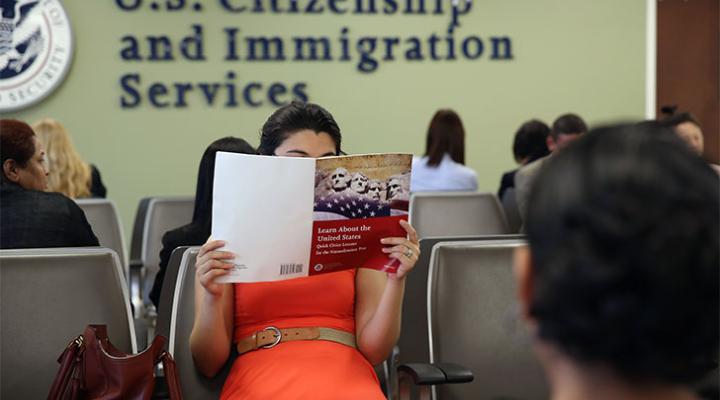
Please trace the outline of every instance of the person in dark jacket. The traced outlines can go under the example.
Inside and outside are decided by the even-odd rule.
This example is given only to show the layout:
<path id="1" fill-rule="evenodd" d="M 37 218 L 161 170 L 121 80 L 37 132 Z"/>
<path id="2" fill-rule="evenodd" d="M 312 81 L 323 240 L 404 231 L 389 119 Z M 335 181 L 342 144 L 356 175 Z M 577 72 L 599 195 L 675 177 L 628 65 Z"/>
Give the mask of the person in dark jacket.
<path id="1" fill-rule="evenodd" d="M 513 152 L 514 158 L 518 165 L 523 166 L 548 155 L 547 138 L 551 131 L 549 126 L 540 120 L 532 119 L 522 124 L 515 134 L 513 145 Z M 517 168 L 503 174 L 498 192 L 498 198 L 502 199 L 505 192 L 509 189 L 514 187 L 514 183 L 515 175 L 519 168 Z"/>
<path id="2" fill-rule="evenodd" d="M 0 151 L 2 159 L 2 172 L 0 190 L 0 249 L 23 248 L 99 246 L 98 240 L 92 230 L 83 212 L 74 201 L 61 194 L 43 192 L 47 187 L 47 177 L 49 172 L 46 166 L 44 149 L 30 126 L 22 121 L 7 119 L 0 119 Z"/>
<path id="3" fill-rule="evenodd" d="M 188 224 L 167 232 L 163 236 L 162 241 L 163 247 L 160 253 L 160 259 L 159 270 L 155 278 L 149 297 L 155 306 L 159 306 L 160 295 L 169 260 L 173 250 L 181 246 L 198 246 L 204 244 L 210 236 L 211 226 L 213 185 L 216 153 L 219 151 L 249 154 L 256 154 L 256 150 L 243 139 L 232 137 L 227 137 L 217 140 L 210 144 L 203 154 L 199 167 L 194 209 L 192 222 Z"/>

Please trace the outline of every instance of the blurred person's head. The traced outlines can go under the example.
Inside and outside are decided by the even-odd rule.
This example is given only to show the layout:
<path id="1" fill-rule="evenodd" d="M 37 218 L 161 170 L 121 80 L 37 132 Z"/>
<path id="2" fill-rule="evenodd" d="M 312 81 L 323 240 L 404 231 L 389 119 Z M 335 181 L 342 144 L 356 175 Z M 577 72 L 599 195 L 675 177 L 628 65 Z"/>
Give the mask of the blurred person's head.
<path id="1" fill-rule="evenodd" d="M 48 172 L 45 161 L 45 152 L 42 144 L 37 138 L 31 127 L 26 123 L 18 120 L 8 119 L 0 119 L 0 152 L 2 156 L 2 165 L 3 169 L 2 182 L 10 182 L 18 185 L 25 189 L 42 191 L 46 189 Z"/>
<path id="2" fill-rule="evenodd" d="M 573 141 L 579 138 L 582 134 L 586 133 L 588 129 L 586 124 L 582 118 L 575 114 L 570 113 L 559 116 L 553 123 L 550 134 L 547 139 L 547 146 L 551 153 L 564 148 Z"/>
<path id="3" fill-rule="evenodd" d="M 679 140 L 672 132 L 654 123 L 595 129 L 544 165 L 532 190 L 527 225 L 529 247 L 516 253 L 516 270 L 523 314 L 535 331 L 538 352 L 557 393 L 561 376 L 609 377 L 614 386 L 636 390 L 683 390 L 712 367 L 717 356 L 720 335 L 719 284 L 720 253 L 718 176 L 701 160 L 689 151 L 678 151 Z M 556 366 L 569 364 L 573 373 Z"/>
<path id="4" fill-rule="evenodd" d="M 455 111 L 448 109 L 441 109 L 436 112 L 429 125 L 426 140 L 426 147 L 425 154 L 428 158 L 427 162 L 428 166 L 438 166 L 446 154 L 450 156 L 453 161 L 461 164 L 465 164 L 465 150 L 464 145 L 465 133 L 463 125 L 459 116 Z"/>
<path id="5" fill-rule="evenodd" d="M 666 117 L 661 121 L 663 125 L 672 128 L 675 133 L 698 155 L 702 155 L 704 150 L 704 139 L 701 125 L 695 117 L 688 112 L 676 112 L 677 106 L 663 107 L 662 110 Z"/>
<path id="6" fill-rule="evenodd" d="M 62 124 L 53 119 L 46 118 L 32 124 L 32 127 L 45 149 L 48 168 L 54 172 L 48 178 L 48 190 L 62 193 L 71 198 L 81 198 L 90 196 L 91 176 L 91 167 L 81 159 L 73 144 L 69 134 Z"/>
<path id="7" fill-rule="evenodd" d="M 337 123 L 328 111 L 316 104 L 294 101 L 289 104 L 278 109 L 270 116 L 261 129 L 261 135 L 258 153 L 262 155 L 267 155 L 301 157 L 311 157 L 316 158 L 326 156 L 332 156 L 341 154 L 341 133 Z"/>
<path id="8" fill-rule="evenodd" d="M 524 165 L 543 157 L 549 154 L 549 150 L 547 146 L 547 139 L 550 132 L 548 125 L 541 121 L 536 119 L 532 119 L 522 124 L 515 134 L 513 145 L 513 152 L 515 160 L 519 165 Z"/>
<path id="9" fill-rule="evenodd" d="M 255 149 L 243 139 L 232 137 L 224 137 L 213 142 L 207 147 L 203 154 L 199 165 L 193 216 L 192 224 L 203 227 L 209 232 L 211 223 L 215 166 L 216 156 L 217 152 L 225 152 L 251 154 L 256 154 Z"/>

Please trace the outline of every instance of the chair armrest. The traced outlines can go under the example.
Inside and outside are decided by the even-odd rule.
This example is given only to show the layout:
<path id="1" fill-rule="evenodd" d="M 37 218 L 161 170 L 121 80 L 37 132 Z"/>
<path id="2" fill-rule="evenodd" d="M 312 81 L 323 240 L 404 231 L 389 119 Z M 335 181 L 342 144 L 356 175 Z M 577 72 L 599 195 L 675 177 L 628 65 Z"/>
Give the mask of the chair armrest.
<path id="1" fill-rule="evenodd" d="M 434 385 L 462 383 L 473 381 L 473 375 L 471 371 L 457 364 L 445 363 L 430 364 L 424 363 L 408 363 L 397 366 L 397 390 L 395 399 L 406 400 L 413 398 L 413 392 L 417 392 L 419 400 L 430 400 L 432 397 L 432 389 Z"/>
<path id="2" fill-rule="evenodd" d="M 398 366 L 397 370 L 399 375 L 405 375 L 410 377 L 415 385 L 433 385 L 446 383 L 446 375 L 441 369 L 431 364 L 419 363 L 406 363 Z"/>
<path id="3" fill-rule="evenodd" d="M 443 371 L 446 377 L 446 383 L 452 384 L 457 383 L 464 383 L 471 382 L 475 379 L 472 371 L 462 366 L 457 364 L 447 363 L 435 363 L 434 366 Z"/>

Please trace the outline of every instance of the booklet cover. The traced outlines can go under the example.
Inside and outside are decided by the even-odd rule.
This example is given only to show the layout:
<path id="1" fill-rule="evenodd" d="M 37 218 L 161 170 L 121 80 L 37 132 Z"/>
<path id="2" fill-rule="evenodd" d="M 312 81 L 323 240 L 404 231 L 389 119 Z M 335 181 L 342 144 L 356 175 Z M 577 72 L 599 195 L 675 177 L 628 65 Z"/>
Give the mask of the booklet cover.
<path id="1" fill-rule="evenodd" d="M 216 157 L 213 203 L 212 238 L 225 241 L 226 245 L 223 249 L 237 254 L 232 272 L 217 281 L 224 282 L 253 282 L 283 280 L 359 267 L 391 272 L 396 272 L 399 263 L 382 252 L 381 238 L 407 235 L 399 224 L 399 219 L 407 219 L 412 154 L 375 154 L 318 158 L 271 157 L 219 152 Z"/>

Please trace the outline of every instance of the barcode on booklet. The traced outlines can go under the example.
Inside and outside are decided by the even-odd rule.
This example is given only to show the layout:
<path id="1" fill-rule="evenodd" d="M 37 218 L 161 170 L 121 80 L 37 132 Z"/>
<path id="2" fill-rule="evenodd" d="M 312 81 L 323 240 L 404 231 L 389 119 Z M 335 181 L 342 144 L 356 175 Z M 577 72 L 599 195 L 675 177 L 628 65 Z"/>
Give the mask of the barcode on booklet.
<path id="1" fill-rule="evenodd" d="M 303 271 L 303 264 L 296 264 L 292 263 L 294 264 L 281 264 L 280 269 L 280 275 L 296 274 L 304 272 Z"/>

